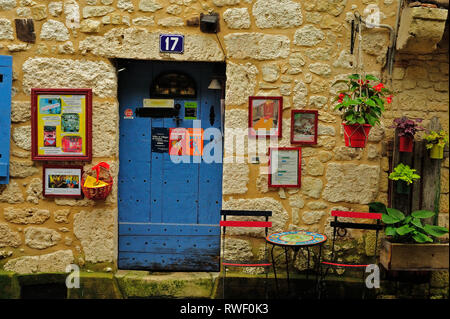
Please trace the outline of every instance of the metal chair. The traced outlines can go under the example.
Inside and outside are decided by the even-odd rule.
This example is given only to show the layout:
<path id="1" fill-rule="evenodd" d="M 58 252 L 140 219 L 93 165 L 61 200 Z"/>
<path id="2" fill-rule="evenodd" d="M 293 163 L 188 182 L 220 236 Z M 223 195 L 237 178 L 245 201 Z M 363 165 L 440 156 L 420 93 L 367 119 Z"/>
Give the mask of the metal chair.
<path id="1" fill-rule="evenodd" d="M 248 227 L 265 228 L 265 237 L 268 237 L 268 228 L 272 226 L 272 222 L 269 222 L 269 216 L 273 216 L 271 211 L 255 211 L 233 210 L 221 210 L 222 221 L 221 219 L 220 224 L 222 228 L 222 249 L 223 293 L 223 297 L 225 300 L 225 287 L 226 271 L 228 267 L 263 267 L 266 276 L 265 279 L 265 295 L 267 298 L 267 282 L 269 269 L 272 263 L 268 261 L 268 254 L 267 243 L 265 240 L 264 255 L 264 259 L 262 260 L 243 262 L 244 261 L 226 260 L 224 259 L 226 243 L 226 231 L 227 227 Z M 227 220 L 227 216 L 235 216 L 258 217 L 265 217 L 265 221 L 251 221 L 231 220 Z"/>
<path id="2" fill-rule="evenodd" d="M 372 230 L 376 231 L 376 236 L 373 256 L 374 260 L 374 264 L 377 264 L 377 246 L 379 231 L 384 228 L 381 223 L 382 213 L 342 211 L 333 210 L 330 215 L 334 217 L 334 219 L 330 224 L 333 228 L 333 233 L 331 253 L 331 258 L 328 260 L 323 260 L 321 263 L 321 270 L 319 296 L 320 298 L 320 293 L 324 291 L 325 282 L 324 280 L 328 273 L 330 268 L 342 268 L 356 270 L 362 270 L 363 278 L 364 276 L 366 267 L 370 264 L 353 264 L 337 262 L 336 250 L 335 249 L 335 244 L 337 236 L 344 237 L 347 235 L 347 229 L 351 229 Z M 339 220 L 339 218 L 366 219 L 376 220 L 376 224 L 372 223 L 353 222 L 344 222 Z M 325 271 L 322 270 L 325 266 Z"/>

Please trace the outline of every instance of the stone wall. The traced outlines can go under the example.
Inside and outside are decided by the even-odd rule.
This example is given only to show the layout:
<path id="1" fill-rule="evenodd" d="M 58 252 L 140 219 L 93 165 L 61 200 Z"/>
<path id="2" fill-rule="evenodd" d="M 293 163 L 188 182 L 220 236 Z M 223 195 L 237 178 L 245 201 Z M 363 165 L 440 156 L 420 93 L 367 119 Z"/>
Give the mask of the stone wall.
<path id="1" fill-rule="evenodd" d="M 47 199 L 42 198 L 42 163 L 30 161 L 30 88 L 37 87 L 93 88 L 93 162 L 85 168 L 104 160 L 111 164 L 115 180 L 118 172 L 118 123 L 117 76 L 111 58 L 163 60 L 226 62 L 225 158 L 231 160 L 224 164 L 223 208 L 248 209 L 269 209 L 273 211 L 274 230 L 305 229 L 329 233 L 330 211 L 334 208 L 366 212 L 366 204 L 374 200 L 384 201 L 387 181 L 385 159 L 381 158 L 381 141 L 390 134 L 385 128 L 389 124 L 397 106 L 399 111 L 415 112 L 406 106 L 415 85 L 426 91 L 426 81 L 410 81 L 420 69 L 410 66 L 396 66 L 393 83 L 400 93 L 382 125 L 372 129 L 366 149 L 352 149 L 345 147 L 339 114 L 333 111 L 333 99 L 339 87 L 338 80 L 355 71 L 356 55 L 349 55 L 351 16 L 357 11 L 366 16 L 369 4 L 377 4 L 381 12 L 381 23 L 394 26 L 397 2 L 385 0 L 81 0 L 50 1 L 38 0 L 0 0 L 0 54 L 13 56 L 11 171 L 10 185 L 0 188 L 0 264 L 4 269 L 22 272 L 34 272 L 48 270 L 61 271 L 64 262 L 74 262 L 89 268 L 94 263 L 108 268 L 117 264 L 117 188 L 104 203 L 87 200 Z M 283 96 L 283 137 L 279 141 L 280 146 L 290 146 L 290 115 L 292 109 L 314 109 L 319 111 L 319 136 L 317 145 L 302 148 L 302 187 L 297 189 L 267 188 L 267 175 L 263 173 L 268 158 L 261 157 L 261 164 L 249 164 L 247 152 L 237 154 L 232 144 L 232 130 L 246 130 L 248 121 L 248 97 L 252 95 L 270 95 Z M 361 43 L 356 42 L 356 52 L 360 46 L 365 71 L 379 76 L 386 61 L 389 32 L 383 28 L 365 29 Z M 441 75 L 445 57 L 438 60 L 416 59 L 422 71 L 424 62 L 434 64 L 425 68 L 435 91 L 431 98 L 436 112 L 449 115 L 440 103 L 445 97 L 444 81 L 448 81 L 448 75 Z M 263 241 L 255 241 L 253 233 L 241 233 L 229 241 L 231 258 L 259 256 Z M 185 53 L 181 55 L 159 53 L 158 34 L 172 32 L 185 34 Z M 201 33 L 195 19 L 201 14 L 214 11 L 220 14 L 220 31 L 217 35 Z M 31 44 L 17 38 L 14 19 L 33 18 L 36 42 Z M 347 246 L 365 252 L 366 236 L 353 232 L 355 246 Z M 233 155 L 239 155 L 243 162 L 234 162 Z"/>

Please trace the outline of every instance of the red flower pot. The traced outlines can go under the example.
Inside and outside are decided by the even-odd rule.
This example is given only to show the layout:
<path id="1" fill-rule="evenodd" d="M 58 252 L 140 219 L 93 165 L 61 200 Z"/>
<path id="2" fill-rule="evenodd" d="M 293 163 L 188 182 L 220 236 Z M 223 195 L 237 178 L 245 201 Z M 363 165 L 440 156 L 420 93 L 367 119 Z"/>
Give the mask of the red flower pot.
<path id="1" fill-rule="evenodd" d="M 372 126 L 368 124 L 355 124 L 349 125 L 343 123 L 344 131 L 345 145 L 349 147 L 356 148 L 364 148 L 371 128 Z"/>
<path id="2" fill-rule="evenodd" d="M 414 139 L 413 136 L 407 135 L 405 136 L 403 136 L 399 137 L 399 151 L 402 152 L 412 152 L 413 150 Z"/>

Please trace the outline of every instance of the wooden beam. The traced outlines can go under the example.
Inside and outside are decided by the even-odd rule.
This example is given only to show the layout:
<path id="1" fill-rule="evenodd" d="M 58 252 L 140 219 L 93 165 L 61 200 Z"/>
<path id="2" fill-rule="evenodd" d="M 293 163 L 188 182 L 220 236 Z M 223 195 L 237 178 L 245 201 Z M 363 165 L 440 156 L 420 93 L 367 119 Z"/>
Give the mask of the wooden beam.
<path id="1" fill-rule="evenodd" d="M 437 224 L 439 209 L 440 187 L 440 175 L 442 160 L 434 159 L 430 159 L 428 152 L 423 157 L 422 177 L 423 192 L 421 209 L 433 211 L 437 214 L 433 217 L 425 220 L 426 223 L 430 223 Z M 441 130 L 441 126 L 437 117 L 433 117 L 430 122 L 428 126 L 429 130 L 437 131 Z"/>

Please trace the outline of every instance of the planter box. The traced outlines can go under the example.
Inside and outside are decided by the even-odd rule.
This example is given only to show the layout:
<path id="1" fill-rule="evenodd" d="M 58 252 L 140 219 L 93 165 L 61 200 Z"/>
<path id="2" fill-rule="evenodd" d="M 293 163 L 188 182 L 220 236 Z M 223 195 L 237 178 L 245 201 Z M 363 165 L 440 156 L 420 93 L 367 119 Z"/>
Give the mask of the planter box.
<path id="1" fill-rule="evenodd" d="M 381 245 L 380 262 L 386 270 L 421 271 L 449 270 L 449 244 L 447 243 L 442 244 L 438 243 L 428 244 L 414 244 L 392 243 L 385 239 L 383 239 Z"/>

